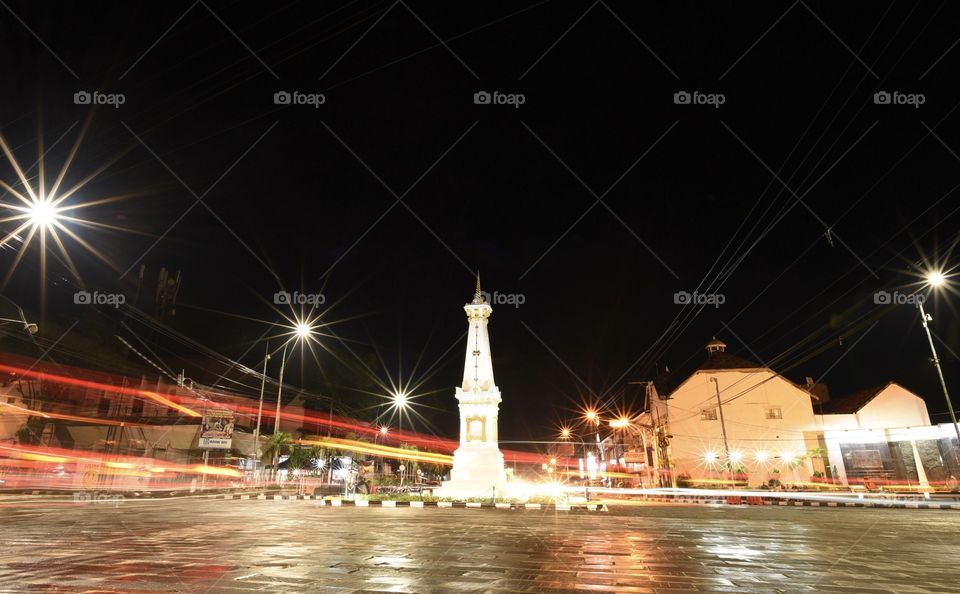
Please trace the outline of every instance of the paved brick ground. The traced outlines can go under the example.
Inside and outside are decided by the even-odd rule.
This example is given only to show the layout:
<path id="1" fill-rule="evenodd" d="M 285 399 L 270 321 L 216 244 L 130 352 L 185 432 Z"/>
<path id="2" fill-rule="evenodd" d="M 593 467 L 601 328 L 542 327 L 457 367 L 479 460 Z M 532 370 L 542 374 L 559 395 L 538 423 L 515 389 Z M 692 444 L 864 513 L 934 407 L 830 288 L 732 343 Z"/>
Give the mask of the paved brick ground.
<path id="1" fill-rule="evenodd" d="M 958 592 L 955 543 L 960 531 L 960 514 L 936 511 L 757 507 L 749 508 L 651 505 L 588 513 L 453 509 L 365 509 L 318 507 L 314 502 L 178 500 L 158 502 L 126 502 L 119 505 L 36 502 L 1 505 L 0 522 L 4 545 L 0 563 L 0 591 L 99 592 L 553 592 L 581 590 L 623 592 Z"/>

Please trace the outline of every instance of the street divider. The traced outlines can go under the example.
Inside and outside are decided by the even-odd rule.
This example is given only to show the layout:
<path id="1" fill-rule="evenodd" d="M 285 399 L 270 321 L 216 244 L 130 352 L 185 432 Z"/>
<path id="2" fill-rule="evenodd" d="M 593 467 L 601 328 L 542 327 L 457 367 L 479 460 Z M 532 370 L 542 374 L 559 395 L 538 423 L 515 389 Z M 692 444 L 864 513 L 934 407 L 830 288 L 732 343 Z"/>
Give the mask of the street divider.
<path id="1" fill-rule="evenodd" d="M 505 502 L 427 501 L 374 500 L 358 499 L 354 500 L 334 498 L 327 499 L 322 496 L 287 494 L 213 494 L 198 496 L 202 499 L 222 500 L 295 501 L 314 501 L 317 505 L 331 507 L 383 507 L 396 508 L 400 507 L 415 508 L 460 508 L 557 511 L 609 511 L 604 503 L 573 504 L 509 503 Z"/>

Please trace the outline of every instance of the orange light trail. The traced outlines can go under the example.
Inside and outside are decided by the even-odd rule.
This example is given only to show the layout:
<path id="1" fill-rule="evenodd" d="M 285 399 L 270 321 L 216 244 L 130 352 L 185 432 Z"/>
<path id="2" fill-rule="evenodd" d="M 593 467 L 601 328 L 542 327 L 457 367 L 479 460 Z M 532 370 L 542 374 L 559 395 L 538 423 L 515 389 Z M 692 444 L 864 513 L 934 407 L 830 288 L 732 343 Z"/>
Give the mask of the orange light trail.
<path id="1" fill-rule="evenodd" d="M 180 405 L 161 395 L 150 391 L 111 385 L 93 381 L 67 377 L 29 369 L 22 369 L 6 365 L 0 363 L 0 371 L 40 380 L 52 381 L 58 383 L 91 389 L 100 390 L 142 398 L 149 399 L 179 411 L 191 417 L 202 417 L 202 414 L 184 406 Z"/>
<path id="2" fill-rule="evenodd" d="M 80 452 L 58 448 L 34 448 L 20 445 L 16 447 L 0 446 L 0 457 L 16 460 L 54 464 L 62 464 L 82 462 L 94 462 L 103 464 L 105 474 L 144 476 L 149 472 L 157 474 L 166 473 L 182 473 L 215 475 L 229 477 L 244 477 L 243 473 L 233 468 L 192 464 L 180 464 L 148 458 L 129 456 L 102 455 L 92 452 Z"/>
<path id="3" fill-rule="evenodd" d="M 193 418 L 203 417 L 197 410 L 213 406 L 234 411 L 238 415 L 256 416 L 257 408 L 252 401 L 250 405 L 236 403 L 237 395 L 223 394 L 234 401 L 222 403 L 190 397 L 169 395 L 165 396 L 157 392 L 105 383 L 116 376 L 73 367 L 77 373 L 84 373 L 105 381 L 72 377 L 50 371 L 48 366 L 38 365 L 36 369 L 0 362 L 0 372 L 23 377 L 93 390 L 151 400 Z M 440 457 L 433 460 L 422 460 L 449 465 L 453 459 L 449 456 L 459 445 L 459 440 L 442 438 L 410 431 L 391 430 L 386 434 L 382 434 L 377 424 L 344 417 L 331 416 L 320 413 L 312 415 L 304 411 L 280 413 L 280 419 L 304 427 L 330 428 L 374 438 L 381 443 L 406 444 L 417 446 L 420 450 L 416 456 L 435 455 Z M 62 412 L 38 411 L 9 404 L 0 403 L 22 413 L 54 419 L 103 425 L 132 427 L 151 426 L 132 422 L 67 414 Z M 544 461 L 544 454 L 501 449 L 507 463 L 538 464 Z M 410 455 L 410 450 L 395 448 L 380 451 L 378 444 L 355 442 L 359 447 L 370 448 L 366 453 L 396 458 Z M 266 406 L 261 413 L 265 423 L 277 415 Z M 557 463 L 575 466 L 578 460 L 574 458 L 560 458 Z M 2 358 L 8 361 L 14 357 L 3 353 Z M 338 448 L 331 440 L 329 447 Z"/>

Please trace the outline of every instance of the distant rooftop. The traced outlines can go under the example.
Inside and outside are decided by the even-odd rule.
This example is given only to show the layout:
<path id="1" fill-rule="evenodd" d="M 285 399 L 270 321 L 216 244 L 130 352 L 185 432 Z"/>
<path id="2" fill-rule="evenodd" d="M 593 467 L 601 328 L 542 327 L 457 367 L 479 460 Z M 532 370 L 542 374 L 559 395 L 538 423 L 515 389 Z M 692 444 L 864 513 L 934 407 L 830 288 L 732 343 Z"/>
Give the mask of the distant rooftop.
<path id="1" fill-rule="evenodd" d="M 886 384 L 866 389 L 844 396 L 832 399 L 822 405 L 821 409 L 823 414 L 852 414 L 856 413 L 869 403 L 881 392 L 893 382 L 889 382 Z"/>
<path id="2" fill-rule="evenodd" d="M 662 395 L 668 395 L 697 371 L 724 370 L 737 370 L 742 369 L 746 370 L 767 369 L 764 365 L 726 352 L 726 344 L 714 337 L 706 346 L 707 357 L 694 369 L 688 373 L 677 371 L 666 371 L 659 374 L 653 381 L 658 393 Z"/>

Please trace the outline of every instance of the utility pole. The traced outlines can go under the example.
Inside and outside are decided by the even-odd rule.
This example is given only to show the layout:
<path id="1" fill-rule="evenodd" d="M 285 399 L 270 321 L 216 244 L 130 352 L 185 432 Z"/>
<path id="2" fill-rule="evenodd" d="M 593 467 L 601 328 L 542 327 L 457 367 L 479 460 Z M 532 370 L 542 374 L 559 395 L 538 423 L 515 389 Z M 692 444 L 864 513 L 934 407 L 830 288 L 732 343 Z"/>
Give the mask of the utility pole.
<path id="1" fill-rule="evenodd" d="M 269 348 L 269 342 L 267 342 L 265 355 L 263 365 L 262 381 L 261 386 L 256 423 L 254 430 L 253 439 L 254 469 L 255 476 L 259 482 L 259 465 L 260 461 L 259 442 L 262 413 L 265 389 L 265 381 L 267 373 L 267 363 L 270 359 Z"/>
<path id="2" fill-rule="evenodd" d="M 951 401 L 945 381 L 940 362 L 932 337 L 928 322 L 932 321 L 932 317 L 925 313 L 922 299 L 918 304 L 922 320 L 922 324 L 927 336 L 933 359 L 933 363 L 936 368 L 941 386 L 945 397 L 950 417 L 956 431 L 958 440 L 958 444 L 960 444 L 960 425 L 957 420 Z"/>
<path id="3" fill-rule="evenodd" d="M 709 380 L 715 384 L 716 395 L 718 404 L 718 412 L 721 425 L 723 439 L 725 452 L 725 461 L 731 476 L 731 479 L 733 475 L 733 470 L 730 458 L 730 453 L 724 419 L 721 399 L 717 377 L 711 377 Z"/>

